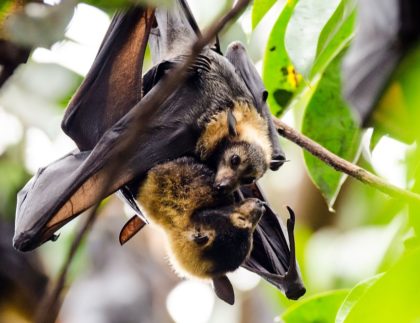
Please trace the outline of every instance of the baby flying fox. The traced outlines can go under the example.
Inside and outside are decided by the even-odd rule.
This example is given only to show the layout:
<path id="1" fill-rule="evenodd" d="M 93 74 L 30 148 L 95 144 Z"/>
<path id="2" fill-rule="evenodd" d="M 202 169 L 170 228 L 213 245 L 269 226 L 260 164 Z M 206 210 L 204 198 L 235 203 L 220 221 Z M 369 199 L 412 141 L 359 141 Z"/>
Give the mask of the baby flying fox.
<path id="1" fill-rule="evenodd" d="M 250 253 L 252 246 L 252 235 L 257 224 L 264 211 L 263 202 L 257 199 L 251 198 L 235 204 L 232 195 L 220 195 L 213 187 L 215 173 L 205 165 L 189 157 L 183 157 L 178 159 L 155 166 L 148 173 L 140 187 L 137 199 L 150 220 L 162 228 L 169 242 L 170 260 L 178 274 L 207 279 L 212 279 L 223 276 L 228 272 L 236 270 L 246 259 Z"/>
<path id="2" fill-rule="evenodd" d="M 240 185 L 250 184 L 260 178 L 265 172 L 269 166 L 272 158 L 272 149 L 267 122 L 248 101 L 240 101 L 235 103 L 233 107 L 222 111 L 213 116 L 210 121 L 206 122 L 202 134 L 199 139 L 195 150 L 202 160 L 208 162 L 217 170 L 216 172 L 214 184 L 215 189 L 223 193 L 230 192 L 234 190 Z"/>

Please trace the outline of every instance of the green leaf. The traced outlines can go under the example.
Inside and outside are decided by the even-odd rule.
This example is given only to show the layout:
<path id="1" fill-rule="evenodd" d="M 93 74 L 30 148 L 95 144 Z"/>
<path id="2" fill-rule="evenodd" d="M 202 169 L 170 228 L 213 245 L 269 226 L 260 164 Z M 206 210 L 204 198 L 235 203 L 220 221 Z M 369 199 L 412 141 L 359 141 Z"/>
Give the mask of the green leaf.
<path id="1" fill-rule="evenodd" d="M 331 323 L 335 322 L 336 313 L 348 293 L 348 290 L 335 290 L 310 297 L 298 302 L 293 306 L 290 307 L 282 316 L 282 320 L 286 323 Z"/>
<path id="2" fill-rule="evenodd" d="M 373 152 L 374 149 L 379 142 L 383 137 L 387 135 L 387 134 L 382 131 L 379 127 L 373 129 L 372 135 L 370 140 L 369 147 L 370 152 Z"/>
<path id="3" fill-rule="evenodd" d="M 359 300 L 368 290 L 383 274 L 380 274 L 363 281 L 356 285 L 348 294 L 341 305 L 337 313 L 336 319 L 335 323 L 343 323 L 348 314 L 355 305 Z"/>
<path id="4" fill-rule="evenodd" d="M 406 159 L 408 168 L 407 172 L 408 180 L 413 183 L 411 190 L 412 192 L 420 194 L 420 149 L 414 149 L 408 152 L 408 155 Z M 410 203 L 409 208 L 409 224 L 413 229 L 415 236 L 410 243 L 416 246 L 420 246 L 420 205 L 417 203 Z"/>
<path id="5" fill-rule="evenodd" d="M 420 277 L 419 273 L 420 263 L 420 249 L 416 249 L 405 256 L 392 268 L 381 277 L 364 293 L 356 304 L 350 310 L 344 321 L 346 323 L 350 323 L 379 322 L 383 323 L 392 322 L 417 322 L 420 316 L 420 307 L 418 303 L 418 295 L 420 288 Z"/>
<path id="6" fill-rule="evenodd" d="M 354 0 L 342 0 L 339 6 L 323 29 L 318 40 L 317 52 L 310 75 L 311 78 L 318 73 L 322 73 L 330 63 L 350 42 L 353 38 L 354 34 L 356 13 Z"/>
<path id="7" fill-rule="evenodd" d="M 285 5 L 270 34 L 265 53 L 263 64 L 263 81 L 269 93 L 268 102 L 272 113 L 278 117 L 282 115 L 291 101 L 298 88 L 301 83 L 301 76 L 297 74 L 287 53 L 284 44 L 285 28 L 291 16 L 297 1 L 288 1 Z"/>
<path id="8" fill-rule="evenodd" d="M 324 1 L 314 0 L 300 0 L 296 6 L 288 24 L 285 35 L 285 47 L 297 71 L 308 79 L 318 51 L 318 42 L 324 27 L 339 7 L 341 0 Z M 332 22 L 327 29 L 334 30 L 333 26 L 336 22 Z M 323 36 L 324 43 L 327 38 Z"/>
<path id="9" fill-rule="evenodd" d="M 352 162 L 355 160 L 358 154 L 360 141 L 361 137 L 359 129 L 347 104 L 342 97 L 340 77 L 341 55 L 333 61 L 322 76 L 317 88 L 310 101 L 304 113 L 302 124 L 302 133 L 309 137 L 335 154 L 343 158 Z M 305 151 L 304 156 L 305 162 L 311 179 L 320 190 L 331 210 L 341 186 L 346 178 L 345 174 L 337 171 Z"/>
<path id="10" fill-rule="evenodd" d="M 276 1 L 277 0 L 255 0 L 253 4 L 252 11 L 252 29 L 254 29 L 258 24 L 267 12 L 272 6 Z"/>

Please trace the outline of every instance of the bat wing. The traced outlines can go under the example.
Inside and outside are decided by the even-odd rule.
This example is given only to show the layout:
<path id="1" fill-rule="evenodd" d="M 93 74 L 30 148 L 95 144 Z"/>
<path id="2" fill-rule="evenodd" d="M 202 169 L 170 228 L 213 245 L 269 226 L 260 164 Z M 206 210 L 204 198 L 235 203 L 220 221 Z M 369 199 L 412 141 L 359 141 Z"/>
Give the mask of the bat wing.
<path id="1" fill-rule="evenodd" d="M 140 102 L 103 135 L 92 151 L 87 151 L 70 154 L 42 169 L 27 184 L 18 196 L 14 245 L 18 249 L 24 251 L 33 249 L 53 237 L 54 232 L 77 215 L 93 205 L 100 199 L 100 195 L 106 184 L 105 196 L 114 192 L 128 183 L 136 177 L 144 175 L 152 166 L 163 161 L 187 155 L 193 151 L 197 139 L 194 135 L 190 125 L 182 116 L 186 106 L 191 106 L 190 99 L 197 99 L 186 95 L 192 90 L 184 87 L 172 95 L 180 99 L 175 106 L 171 97 L 157 107 L 149 104 L 149 98 L 162 90 L 160 81 Z M 136 140 L 131 147 L 130 153 L 123 168 L 115 167 L 115 163 L 122 163 L 120 158 L 124 144 L 133 134 L 134 130 Z M 172 111 L 179 118 L 167 113 L 168 109 Z M 112 176 L 112 181 L 108 180 L 108 176 Z"/>
<path id="2" fill-rule="evenodd" d="M 343 61 L 343 89 L 344 95 L 358 114 L 362 125 L 366 123 L 381 93 L 386 86 L 392 73 L 407 50 L 420 36 L 420 25 L 418 21 L 420 17 L 420 3 L 415 0 L 402 1 L 398 0 L 384 0 L 379 7 L 378 2 L 374 0 L 358 1 L 357 33 Z"/>
<path id="3" fill-rule="evenodd" d="M 105 132 L 139 102 L 142 96 L 142 71 L 143 59 L 153 16 L 153 10 L 135 7 L 115 15 L 113 19 L 93 64 L 84 81 L 67 107 L 62 124 L 63 131 L 75 141 L 80 150 L 88 150 L 93 148 Z"/>
<path id="4" fill-rule="evenodd" d="M 401 56 L 400 50 L 396 44 L 398 33 L 398 1 L 394 0 L 384 0 L 380 7 L 376 1 L 368 0 L 359 2 L 358 11 L 358 31 L 344 59 L 343 66 L 343 90 L 344 94 L 358 114 L 363 124 L 370 115 L 371 111 L 386 83 L 391 73 L 395 67 Z"/>
<path id="5" fill-rule="evenodd" d="M 154 64 L 157 64 L 163 61 L 172 59 L 172 58 L 187 54 L 200 32 L 196 22 L 185 0 L 176 0 L 171 8 L 159 8 L 155 11 L 156 27 L 152 29 L 149 41 L 152 59 Z"/>
<path id="6" fill-rule="evenodd" d="M 291 299 L 297 299 L 303 295 L 306 291 L 302 281 L 296 260 L 295 249 L 294 232 L 295 216 L 293 211 L 288 207 L 290 217 L 287 222 L 288 241 L 286 240 L 284 231 L 278 218 L 271 208 L 267 204 L 265 213 L 258 224 L 253 237 L 253 247 L 250 256 L 242 266 L 243 267 L 259 275 L 284 292 L 287 297 Z M 250 188 L 241 188 L 244 197 L 257 197 L 265 202 L 265 198 L 257 185 L 255 185 Z"/>
<path id="7" fill-rule="evenodd" d="M 188 154 L 194 149 L 196 140 L 194 132 L 190 127 L 193 118 L 186 120 L 186 107 L 190 107 L 200 94 L 190 95 L 192 90 L 188 86 L 181 89 L 157 108 L 148 107 L 148 94 L 139 102 L 142 90 L 151 94 L 161 91 L 159 82 L 166 73 L 175 63 L 165 61 L 152 68 L 143 78 L 143 87 L 141 80 L 141 65 L 152 17 L 152 11 L 135 8 L 115 16 L 106 35 L 93 65 L 85 80 L 70 103 L 63 122 L 63 129 L 75 141 L 82 152 L 74 152 L 41 169 L 27 184 L 18 195 L 14 244 L 17 249 L 24 251 L 33 249 L 46 241 L 55 237 L 53 233 L 66 223 L 97 202 L 101 193 L 106 196 L 125 186 L 133 179 L 144 174 L 156 163 Z M 116 170 L 113 164 L 119 157 L 121 143 L 129 137 L 130 129 L 136 129 L 136 141 L 123 171 Z M 122 189 L 121 194 L 132 207 L 132 196 L 126 189 Z M 110 171 L 115 173 L 105 192 L 102 187 L 107 183 Z M 174 95 L 178 100 L 172 104 Z"/>
<path id="8" fill-rule="evenodd" d="M 225 55 L 225 56 L 235 68 L 237 73 L 241 76 L 253 97 L 255 106 L 260 114 L 264 117 L 268 125 L 270 138 L 273 150 L 272 157 L 272 161 L 269 167 L 273 170 L 276 170 L 282 166 L 286 158 L 279 142 L 279 137 L 266 102 L 268 93 L 255 67 L 247 53 L 245 47 L 239 42 L 234 42 L 229 47 Z"/>

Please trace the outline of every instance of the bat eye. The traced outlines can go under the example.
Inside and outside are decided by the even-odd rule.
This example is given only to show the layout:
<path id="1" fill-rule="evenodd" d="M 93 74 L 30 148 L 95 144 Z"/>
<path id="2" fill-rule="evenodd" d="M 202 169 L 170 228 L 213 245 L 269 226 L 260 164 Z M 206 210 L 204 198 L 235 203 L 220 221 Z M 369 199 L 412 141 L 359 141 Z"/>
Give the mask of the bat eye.
<path id="1" fill-rule="evenodd" d="M 236 167 L 239 166 L 240 162 L 241 164 L 241 158 L 237 155 L 236 154 L 232 156 L 230 160 L 231 165 L 232 167 Z"/>

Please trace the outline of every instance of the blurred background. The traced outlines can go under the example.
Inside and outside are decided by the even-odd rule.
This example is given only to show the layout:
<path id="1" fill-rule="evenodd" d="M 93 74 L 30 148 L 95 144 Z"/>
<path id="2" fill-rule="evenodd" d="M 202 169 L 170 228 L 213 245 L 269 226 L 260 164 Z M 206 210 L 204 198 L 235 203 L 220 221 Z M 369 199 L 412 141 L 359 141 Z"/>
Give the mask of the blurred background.
<path id="1" fill-rule="evenodd" d="M 59 128 L 66 105 L 88 71 L 110 22 L 114 7 L 99 1 L 80 2 L 48 0 L 44 1 L 59 8 L 44 29 L 32 28 L 30 19 L 17 25 L 17 34 L 38 44 L 31 52 L 28 62 L 20 66 L 0 89 L 0 322 L 30 322 L 49 281 L 56 276 L 83 216 L 73 221 L 60 230 L 61 235 L 57 242 L 48 242 L 35 251 L 23 254 L 16 251 L 11 246 L 16 194 L 36 171 L 75 148 L 74 144 Z M 241 269 L 230 275 L 238 298 L 235 306 L 226 305 L 216 298 L 210 286 L 204 282 L 181 280 L 173 273 L 166 258 L 165 245 L 159 231 L 149 226 L 122 247 L 118 243 L 118 233 L 132 213 L 113 195 L 101 204 L 100 215 L 87 239 L 83 243 L 71 268 L 65 301 L 60 313 L 59 322 L 66 323 L 127 322 L 228 323 L 269 322 L 285 320 L 281 315 L 296 304 L 257 276 Z M 281 138 L 288 161 L 278 172 L 268 172 L 261 181 L 270 202 L 280 216 L 287 216 L 285 205 L 291 206 L 297 214 L 296 240 L 298 259 L 307 291 L 304 299 L 331 294 L 335 299 L 329 303 L 333 317 L 349 290 L 361 282 L 386 272 L 401 260 L 407 243 L 414 234 L 410 224 L 409 209 L 405 204 L 351 178 L 340 178 L 339 193 L 326 201 L 321 192 L 308 175 L 308 163 L 299 147 Z M 411 189 L 415 181 L 416 140 L 396 140 L 396 136 L 378 135 L 372 128 L 367 127 L 358 134 L 361 143 L 353 158 L 360 165 L 401 188 Z M 240 40 L 246 45 L 257 67 L 266 80 L 270 37 L 287 1 L 259 1 L 269 8 L 257 19 L 254 7 L 249 6 L 237 21 L 231 24 L 221 35 L 222 52 L 232 40 Z M 229 6 L 233 1 L 213 0 L 188 0 L 200 27 L 205 28 Z M 296 99 L 282 116 L 282 120 L 300 130 L 304 113 Z M 310 78 L 303 77 L 303 85 L 315 91 Z M 152 65 L 147 53 L 144 72 Z M 41 45 L 37 38 L 41 37 L 46 42 Z M 39 12 L 31 16 L 52 14 Z M 326 318 L 317 322 L 335 321 Z M 325 309 L 321 303 L 317 311 Z"/>

